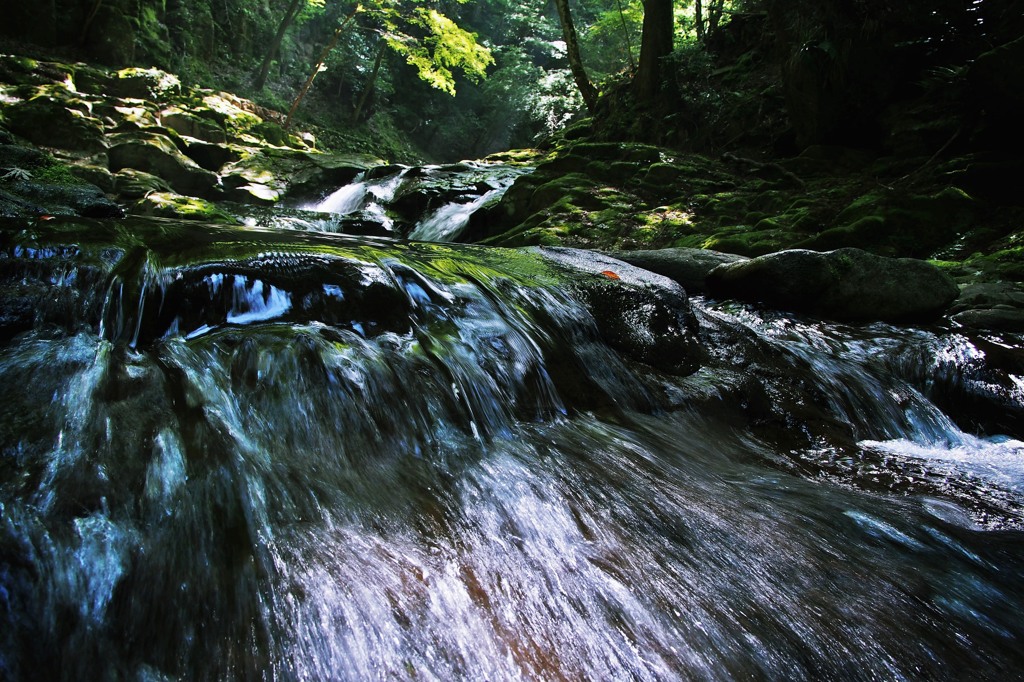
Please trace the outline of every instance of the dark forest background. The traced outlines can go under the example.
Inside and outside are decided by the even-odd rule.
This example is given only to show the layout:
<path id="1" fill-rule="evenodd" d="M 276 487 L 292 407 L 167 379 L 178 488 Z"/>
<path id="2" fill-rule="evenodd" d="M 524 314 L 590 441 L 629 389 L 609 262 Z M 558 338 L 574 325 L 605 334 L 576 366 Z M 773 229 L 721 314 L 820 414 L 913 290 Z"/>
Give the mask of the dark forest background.
<path id="1" fill-rule="evenodd" d="M 185 82 L 230 90 L 286 113 L 321 58 L 323 63 L 296 117 L 334 130 L 339 145 L 388 147 L 430 160 L 477 158 L 502 149 L 527 147 L 589 113 L 598 139 L 650 142 L 689 151 L 739 150 L 759 158 L 795 155 L 814 145 L 834 145 L 891 154 L 926 155 L 969 149 L 1020 150 L 1024 90 L 1024 8 L 1019 0 L 982 0 L 892 3 L 879 0 L 747 1 L 586 0 L 565 6 L 578 39 L 580 71 L 574 72 L 559 4 L 545 0 L 512 0 L 354 3 L 325 0 L 45 0 L 4 3 L 2 29 L 8 51 L 40 51 L 112 66 L 154 66 L 179 74 Z M 593 86 L 597 101 L 585 102 L 586 80 Z"/>

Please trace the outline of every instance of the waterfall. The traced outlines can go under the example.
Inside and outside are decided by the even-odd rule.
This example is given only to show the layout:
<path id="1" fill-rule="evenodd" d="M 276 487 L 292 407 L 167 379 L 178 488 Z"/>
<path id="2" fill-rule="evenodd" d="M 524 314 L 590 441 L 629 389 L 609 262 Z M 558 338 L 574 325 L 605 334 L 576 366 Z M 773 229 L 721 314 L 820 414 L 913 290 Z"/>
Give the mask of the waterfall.
<path id="1" fill-rule="evenodd" d="M 387 213 L 387 205 L 393 198 L 411 168 L 406 167 L 373 180 L 366 179 L 366 173 L 361 173 L 349 184 L 337 189 L 322 200 L 301 204 L 299 208 L 310 211 L 346 216 L 361 211 L 366 213 L 370 219 L 381 224 L 385 229 L 390 230 L 395 222 Z"/>
<path id="2" fill-rule="evenodd" d="M 496 200 L 503 194 L 506 188 L 502 187 L 488 191 L 472 201 L 463 203 L 455 202 L 445 205 L 416 225 L 408 236 L 409 239 L 440 242 L 453 241 L 459 236 L 467 225 L 473 213 L 488 203 Z"/>
<path id="3" fill-rule="evenodd" d="M 0 677 L 7 679 L 486 679 L 491 680 L 1008 679 L 1024 668 L 1024 501 L 1020 475 L 1021 378 L 986 357 L 984 342 L 953 330 L 839 325 L 679 295 L 649 298 L 659 280 L 636 280 L 623 263 L 616 279 L 580 270 L 535 251 L 504 250 L 304 232 L 142 220 L 113 223 L 59 220 L 0 224 L 0 387 Z M 657 304 L 683 308 L 673 333 L 692 336 L 693 369 L 675 372 L 650 365 L 608 330 L 651 336 Z M 636 305 L 604 306 L 617 295 L 642 297 Z"/>

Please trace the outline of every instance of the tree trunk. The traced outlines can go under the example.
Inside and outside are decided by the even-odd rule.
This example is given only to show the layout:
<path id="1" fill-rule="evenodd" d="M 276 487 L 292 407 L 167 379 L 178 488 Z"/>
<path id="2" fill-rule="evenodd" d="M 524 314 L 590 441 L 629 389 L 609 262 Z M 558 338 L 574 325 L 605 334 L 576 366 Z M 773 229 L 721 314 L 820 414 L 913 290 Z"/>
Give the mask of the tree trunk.
<path id="1" fill-rule="evenodd" d="M 79 38 L 78 44 L 83 47 L 86 43 L 90 29 L 102 4 L 103 0 L 95 0 L 84 22 Z"/>
<path id="2" fill-rule="evenodd" d="M 362 6 L 357 6 L 341 25 L 336 28 L 332 37 L 327 46 L 323 49 L 308 78 L 290 107 L 284 126 L 285 130 L 289 130 L 293 116 L 302 100 L 308 92 L 316 76 L 321 70 L 330 52 L 336 45 L 345 30 L 355 17 L 362 10 Z"/>
<path id="3" fill-rule="evenodd" d="M 638 102 L 648 102 L 654 99 L 661 89 L 662 73 L 661 63 L 663 58 L 672 52 L 674 20 L 672 0 L 644 0 L 644 14 L 642 30 L 642 38 L 638 70 L 634 83 Z"/>
<path id="4" fill-rule="evenodd" d="M 255 80 L 254 85 L 255 89 L 262 89 L 266 83 L 271 65 L 279 49 L 288 28 L 294 20 L 301 8 L 301 4 L 303 0 L 292 0 L 284 15 L 269 49 L 261 65 L 260 71 Z"/>
<path id="5" fill-rule="evenodd" d="M 374 91 L 376 81 L 386 52 L 387 42 L 382 38 L 379 43 L 373 66 L 367 79 L 359 100 L 353 112 L 352 117 L 353 123 L 357 123 L 362 119 L 364 108 L 370 95 Z"/>
<path id="6" fill-rule="evenodd" d="M 588 77 L 583 65 L 579 50 L 577 35 L 572 20 L 567 0 L 555 0 L 565 41 L 567 46 L 567 54 L 571 71 L 575 82 L 582 96 L 588 111 L 593 112 L 597 102 L 598 94 L 597 90 Z"/>
<path id="7" fill-rule="evenodd" d="M 694 6 L 695 28 L 698 42 L 704 42 L 705 30 L 702 7 L 702 0 L 695 0 Z"/>
<path id="8" fill-rule="evenodd" d="M 630 72 L 634 71 L 636 67 L 633 52 L 633 48 L 629 33 L 628 26 L 624 14 L 622 0 L 618 0 L 618 8 L 620 20 L 623 30 L 624 41 L 626 45 L 627 54 L 630 68 Z"/>
<path id="9" fill-rule="evenodd" d="M 724 8 L 724 0 L 711 0 L 709 4 L 708 19 L 708 24 L 706 34 L 710 36 L 714 35 L 720 23 Z"/>

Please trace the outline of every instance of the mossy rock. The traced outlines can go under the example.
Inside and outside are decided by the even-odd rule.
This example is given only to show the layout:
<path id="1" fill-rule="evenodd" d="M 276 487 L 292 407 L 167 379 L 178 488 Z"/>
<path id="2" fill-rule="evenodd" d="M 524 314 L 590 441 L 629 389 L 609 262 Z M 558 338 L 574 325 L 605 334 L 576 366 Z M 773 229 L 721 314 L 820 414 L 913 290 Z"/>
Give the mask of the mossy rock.
<path id="1" fill-rule="evenodd" d="M 238 224 L 238 220 L 229 214 L 222 211 L 212 203 L 199 198 L 180 195 L 172 192 L 150 192 L 134 204 L 131 210 L 131 214 L 138 215 L 172 218 L 180 220 L 190 220 L 226 224 Z"/>
<path id="2" fill-rule="evenodd" d="M 96 115 L 113 123 L 113 132 L 131 132 L 159 126 L 159 122 L 155 114 L 147 103 L 139 102 L 132 103 L 115 100 L 107 102 L 102 100 L 93 105 L 93 110 Z"/>
<path id="3" fill-rule="evenodd" d="M 538 149 L 527 148 L 512 150 L 490 154 L 482 160 L 488 162 L 500 163 L 515 166 L 535 166 L 545 160 L 547 153 Z"/>
<path id="4" fill-rule="evenodd" d="M 168 183 L 158 176 L 131 168 L 124 168 L 113 174 L 113 190 L 122 200 L 132 201 L 140 199 L 151 193 L 171 193 L 172 189 Z"/>
<path id="5" fill-rule="evenodd" d="M 271 145 L 278 146 L 288 146 L 288 134 L 281 125 L 272 121 L 263 121 L 249 129 L 250 133 L 260 138 Z"/>
<path id="6" fill-rule="evenodd" d="M 749 226 L 741 225 L 728 228 L 714 234 L 704 240 L 701 244 L 702 248 L 749 257 L 763 256 L 780 250 L 789 246 L 792 242 L 787 231 L 770 229 L 766 230 L 756 230 Z"/>
<path id="7" fill-rule="evenodd" d="M 276 187 L 271 184 L 266 184 L 251 182 L 241 185 L 228 187 L 225 193 L 225 198 L 239 203 L 262 206 L 272 206 L 282 199 L 284 191 L 278 182 Z"/>
<path id="8" fill-rule="evenodd" d="M 587 198 L 592 196 L 591 192 L 597 185 L 594 180 L 585 175 L 577 173 L 572 173 L 555 178 L 537 187 L 533 192 L 530 199 L 529 208 L 532 212 L 551 206 L 567 198 Z M 600 202 L 595 203 L 588 199 L 592 207 L 600 206 Z"/>
<path id="9" fill-rule="evenodd" d="M 982 209 L 971 197 L 958 188 L 948 187 L 934 194 L 902 196 L 889 193 L 872 193 L 857 198 L 835 218 L 836 226 L 800 243 L 798 247 L 819 250 L 827 250 L 848 246 L 858 246 L 880 254 L 921 258 L 930 257 L 971 230 Z"/>
<path id="10" fill-rule="evenodd" d="M 223 128 L 230 138 L 245 142 L 260 142 L 256 137 L 246 135 L 249 131 L 263 123 L 263 118 L 248 110 L 254 105 L 244 100 L 228 93 L 221 92 L 205 95 L 202 99 L 204 110 Z M 203 115 L 203 111 L 195 110 L 196 114 Z M 251 139 L 245 141 L 246 136 Z"/>
<path id="11" fill-rule="evenodd" d="M 175 191 L 191 196 L 207 197 L 216 193 L 219 183 L 215 174 L 202 168 L 182 153 L 172 139 L 163 135 L 152 133 L 132 133 L 112 136 L 110 148 L 108 152 L 110 170 L 116 172 L 124 168 L 131 168 L 156 175 L 166 180 Z"/>
<path id="12" fill-rule="evenodd" d="M 163 126 L 174 130 L 181 135 L 216 144 L 223 144 L 227 142 L 227 135 L 224 129 L 212 121 L 187 110 L 177 107 L 171 107 L 160 112 L 159 116 L 160 122 Z"/>
<path id="13" fill-rule="evenodd" d="M 538 165 L 537 172 L 542 175 L 551 176 L 563 174 L 576 174 L 583 173 L 592 160 L 584 156 L 568 153 L 557 156 Z"/>
<path id="14" fill-rule="evenodd" d="M 849 224 L 827 229 L 813 236 L 796 242 L 793 248 L 827 251 L 849 247 L 868 246 L 869 250 L 884 255 L 895 255 L 893 249 L 882 246 L 892 229 L 885 217 L 878 215 L 867 215 L 856 220 Z"/>
<path id="15" fill-rule="evenodd" d="M 101 189 L 83 182 L 73 176 L 63 166 L 56 183 L 47 182 L 47 168 L 42 169 L 37 176 L 14 180 L 3 180 L 0 184 L 0 191 L 3 195 L 5 207 L 3 213 L 11 217 L 41 214 L 79 216 L 104 219 L 123 217 L 123 209 L 105 196 Z M 58 166 L 49 166 L 52 170 Z"/>
<path id="16" fill-rule="evenodd" d="M 691 170 L 668 163 L 655 163 L 648 167 L 641 182 L 646 189 L 662 191 L 679 189 L 689 177 Z"/>
<path id="17" fill-rule="evenodd" d="M 24 56 L 8 55 L 0 55 L 0 82 L 15 85 L 38 85 L 48 82 L 52 82 L 52 79 L 39 73 L 40 62 Z"/>
<path id="18" fill-rule="evenodd" d="M 648 165 L 660 162 L 662 158 L 661 148 L 649 145 L 632 143 L 585 142 L 572 145 L 569 150 L 572 155 L 589 160 L 622 161 L 644 165 Z"/>
<path id="19" fill-rule="evenodd" d="M 941 314 L 958 296 L 959 290 L 951 277 L 934 266 L 922 260 L 885 258 L 857 249 L 850 248 L 822 253 L 805 250 L 787 250 L 740 262 L 718 266 L 705 279 L 712 296 L 758 302 L 786 310 L 810 313 L 837 320 L 902 322 L 930 320 Z"/>
<path id="20" fill-rule="evenodd" d="M 69 104 L 68 100 L 42 95 L 7 107 L 3 112 L 5 124 L 11 132 L 38 145 L 94 154 L 103 151 L 105 147 L 103 122 L 82 112 L 74 101 Z"/>

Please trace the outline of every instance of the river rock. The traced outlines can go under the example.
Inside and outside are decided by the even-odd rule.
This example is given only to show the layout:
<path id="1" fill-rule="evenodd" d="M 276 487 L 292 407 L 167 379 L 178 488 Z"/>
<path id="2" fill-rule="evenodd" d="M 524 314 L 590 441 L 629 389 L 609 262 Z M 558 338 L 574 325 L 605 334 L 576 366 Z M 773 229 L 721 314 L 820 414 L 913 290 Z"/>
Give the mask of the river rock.
<path id="1" fill-rule="evenodd" d="M 749 260 L 744 256 L 697 248 L 663 248 L 665 249 L 603 252 L 609 256 L 626 262 L 643 269 L 668 277 L 678 283 L 689 293 L 704 293 L 706 289 L 706 277 L 715 268 L 720 265 Z"/>
<path id="2" fill-rule="evenodd" d="M 708 291 L 713 296 L 763 303 L 773 307 L 845 321 L 890 321 L 927 320 L 938 316 L 957 298 L 959 291 L 953 279 L 928 262 L 914 259 L 881 257 L 853 247 L 827 252 L 788 250 L 716 267 L 707 277 Z"/>
<path id="3" fill-rule="evenodd" d="M 124 168 L 131 168 L 162 177 L 177 193 L 207 198 L 214 193 L 218 183 L 217 175 L 202 168 L 182 153 L 171 139 L 165 136 L 153 133 L 133 133 L 112 136 L 112 145 L 109 151 L 109 166 L 111 171 L 116 172 Z"/>
<path id="4" fill-rule="evenodd" d="M 1024 332 L 1024 291 L 1019 284 L 1009 282 L 985 282 L 969 285 L 963 289 L 959 297 L 949 310 L 951 321 L 958 325 L 970 328 L 1009 332 Z"/>
<path id="5" fill-rule="evenodd" d="M 530 247 L 527 251 L 536 253 L 569 273 L 567 285 L 590 310 L 603 339 L 611 347 L 629 357 L 671 374 L 688 376 L 699 367 L 703 354 L 696 340 L 696 324 L 685 290 L 671 279 L 596 252 L 567 248 Z"/>
<path id="6" fill-rule="evenodd" d="M 87 105 L 48 95 L 42 95 L 7 107 L 4 111 L 5 122 L 10 131 L 36 144 L 63 149 L 91 153 L 101 152 L 104 148 L 104 127 L 102 122 L 89 114 Z"/>
<path id="7" fill-rule="evenodd" d="M 105 196 L 98 187 L 87 184 L 58 184 L 42 183 L 29 180 L 18 180 L 7 184 L 5 188 L 0 188 L 0 216 L 9 217 L 32 215 L 64 215 L 94 218 L 121 218 L 125 213 L 120 206 Z"/>
<path id="8" fill-rule="evenodd" d="M 223 144 L 227 142 L 227 136 L 223 128 L 212 121 L 177 107 L 172 107 L 161 111 L 160 118 L 162 125 L 174 130 L 182 135 L 215 144 Z"/>

